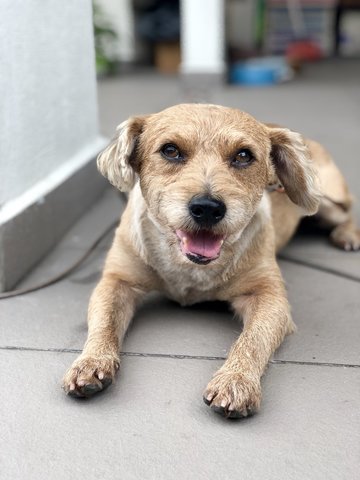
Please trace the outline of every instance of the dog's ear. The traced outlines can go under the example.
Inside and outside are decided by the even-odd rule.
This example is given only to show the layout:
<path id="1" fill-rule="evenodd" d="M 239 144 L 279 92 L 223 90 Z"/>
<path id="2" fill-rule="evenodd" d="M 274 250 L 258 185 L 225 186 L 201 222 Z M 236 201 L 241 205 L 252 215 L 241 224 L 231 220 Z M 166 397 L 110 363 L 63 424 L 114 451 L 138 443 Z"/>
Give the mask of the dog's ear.
<path id="1" fill-rule="evenodd" d="M 99 170 L 109 181 L 113 185 L 121 191 L 126 192 L 130 190 L 134 185 L 136 178 L 136 174 L 131 163 L 131 159 L 134 154 L 137 140 L 143 130 L 146 118 L 146 116 L 129 117 L 130 118 L 119 125 L 116 130 L 116 134 L 113 140 L 97 158 L 97 165 Z"/>
<path id="2" fill-rule="evenodd" d="M 269 128 L 269 134 L 272 146 L 271 151 L 271 156 L 272 162 L 275 168 L 276 174 L 290 199 L 296 204 L 303 208 L 308 215 L 316 214 L 319 206 L 321 195 L 317 175 L 307 147 L 301 135 L 288 129 L 282 128 Z"/>

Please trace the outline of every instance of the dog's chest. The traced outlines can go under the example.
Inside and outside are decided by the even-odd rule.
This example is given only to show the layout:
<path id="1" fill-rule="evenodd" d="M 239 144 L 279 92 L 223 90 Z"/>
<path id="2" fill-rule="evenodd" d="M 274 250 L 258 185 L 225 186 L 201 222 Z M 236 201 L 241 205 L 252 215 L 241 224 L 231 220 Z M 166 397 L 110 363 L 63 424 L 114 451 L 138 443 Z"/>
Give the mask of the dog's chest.
<path id="1" fill-rule="evenodd" d="M 161 280 L 162 289 L 166 295 L 183 305 L 187 305 L 203 301 L 214 299 L 214 293 L 219 286 L 223 281 L 221 273 L 221 267 L 217 268 L 214 266 L 209 268 L 209 266 L 203 267 L 187 262 L 179 262 L 180 253 L 176 245 L 172 247 L 164 236 L 157 236 L 154 231 L 147 239 L 145 250 L 146 252 L 146 261 L 157 273 Z"/>
<path id="2" fill-rule="evenodd" d="M 203 301 L 212 300 L 214 299 L 214 291 L 218 283 L 217 280 L 219 277 L 218 273 L 213 271 L 204 271 L 194 268 L 195 269 L 180 268 L 169 271 L 163 271 L 159 272 L 164 284 L 164 289 L 167 295 L 178 302 L 183 305 L 188 305 Z"/>

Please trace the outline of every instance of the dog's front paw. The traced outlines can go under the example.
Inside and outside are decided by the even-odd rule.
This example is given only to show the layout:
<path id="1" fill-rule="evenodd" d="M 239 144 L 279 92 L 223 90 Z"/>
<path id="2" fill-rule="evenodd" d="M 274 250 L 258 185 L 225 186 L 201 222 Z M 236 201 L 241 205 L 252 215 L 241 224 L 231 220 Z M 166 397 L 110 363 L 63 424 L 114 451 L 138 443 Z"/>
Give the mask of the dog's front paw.
<path id="1" fill-rule="evenodd" d="M 208 405 L 216 412 L 230 418 L 240 418 L 253 415 L 259 409 L 261 398 L 260 378 L 251 378 L 243 374 L 229 371 L 223 371 L 219 370 L 214 376 L 208 385 L 204 393 L 204 402 Z"/>
<path id="2" fill-rule="evenodd" d="M 69 395 L 77 397 L 89 397 L 106 388 L 111 384 L 119 367 L 119 360 L 117 356 L 107 355 L 92 356 L 86 355 L 80 355 L 75 361 L 65 375 L 63 381 L 63 390 Z"/>

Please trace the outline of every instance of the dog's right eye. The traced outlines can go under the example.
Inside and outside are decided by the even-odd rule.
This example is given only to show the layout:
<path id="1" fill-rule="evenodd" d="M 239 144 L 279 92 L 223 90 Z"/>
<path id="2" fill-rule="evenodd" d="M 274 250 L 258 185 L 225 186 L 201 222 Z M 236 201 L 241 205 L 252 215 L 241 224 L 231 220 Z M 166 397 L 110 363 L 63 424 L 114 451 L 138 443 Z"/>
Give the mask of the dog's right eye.
<path id="1" fill-rule="evenodd" d="M 183 160 L 183 157 L 180 151 L 176 145 L 172 144 L 165 144 L 161 149 L 160 151 L 163 157 L 168 160 L 178 162 Z"/>
<path id="2" fill-rule="evenodd" d="M 240 149 L 235 156 L 231 161 L 231 165 L 235 167 L 236 168 L 242 168 L 247 167 L 253 163 L 254 159 L 254 157 L 252 153 L 249 149 Z"/>

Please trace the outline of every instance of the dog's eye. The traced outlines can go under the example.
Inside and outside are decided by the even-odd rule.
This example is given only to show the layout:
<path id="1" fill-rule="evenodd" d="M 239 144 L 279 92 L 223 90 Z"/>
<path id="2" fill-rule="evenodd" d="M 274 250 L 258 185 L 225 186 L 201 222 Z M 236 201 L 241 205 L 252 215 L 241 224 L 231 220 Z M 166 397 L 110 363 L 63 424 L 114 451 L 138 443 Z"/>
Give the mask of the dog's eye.
<path id="1" fill-rule="evenodd" d="M 249 149 L 242 149 L 237 152 L 237 153 L 232 159 L 230 164 L 236 168 L 241 168 L 249 166 L 254 160 L 254 157 L 252 153 Z"/>
<path id="2" fill-rule="evenodd" d="M 177 146 L 173 144 L 165 144 L 161 149 L 160 151 L 163 157 L 168 160 L 173 161 L 182 161 L 183 157 Z"/>

